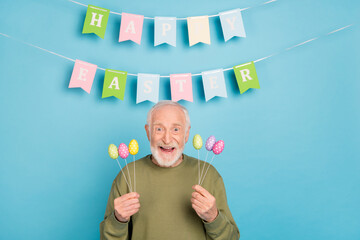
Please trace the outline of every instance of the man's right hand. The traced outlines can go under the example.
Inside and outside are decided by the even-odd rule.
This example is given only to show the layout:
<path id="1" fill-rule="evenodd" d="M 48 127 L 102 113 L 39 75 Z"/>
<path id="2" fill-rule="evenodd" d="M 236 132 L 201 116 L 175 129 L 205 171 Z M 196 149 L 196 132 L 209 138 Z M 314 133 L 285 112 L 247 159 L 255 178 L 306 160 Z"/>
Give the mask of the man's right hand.
<path id="1" fill-rule="evenodd" d="M 139 194 L 135 192 L 131 192 L 115 199 L 114 202 L 115 216 L 118 221 L 123 222 L 128 222 L 130 219 L 130 217 L 139 211 L 140 205 L 139 199 L 140 195 Z"/>

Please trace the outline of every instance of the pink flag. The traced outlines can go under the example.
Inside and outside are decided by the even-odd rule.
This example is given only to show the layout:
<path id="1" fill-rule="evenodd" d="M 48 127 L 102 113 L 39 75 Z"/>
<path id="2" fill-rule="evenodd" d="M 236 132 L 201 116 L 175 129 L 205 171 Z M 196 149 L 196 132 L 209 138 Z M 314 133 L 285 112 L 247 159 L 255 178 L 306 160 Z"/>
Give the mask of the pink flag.
<path id="1" fill-rule="evenodd" d="M 90 93 L 95 74 L 96 73 L 97 65 L 96 65 L 78 60 L 76 60 L 69 85 L 69 88 L 81 88 L 85 91 L 89 93 Z"/>
<path id="2" fill-rule="evenodd" d="M 119 42 L 125 41 L 127 40 L 131 40 L 139 44 L 140 44 L 141 40 L 143 26 L 143 22 L 144 16 L 140 15 L 130 14 L 126 13 L 122 13 L 121 23 L 120 30 Z"/>
<path id="3" fill-rule="evenodd" d="M 186 100 L 192 102 L 193 102 L 192 83 L 191 73 L 188 73 L 184 74 L 172 74 L 170 75 L 171 93 L 172 101 Z"/>

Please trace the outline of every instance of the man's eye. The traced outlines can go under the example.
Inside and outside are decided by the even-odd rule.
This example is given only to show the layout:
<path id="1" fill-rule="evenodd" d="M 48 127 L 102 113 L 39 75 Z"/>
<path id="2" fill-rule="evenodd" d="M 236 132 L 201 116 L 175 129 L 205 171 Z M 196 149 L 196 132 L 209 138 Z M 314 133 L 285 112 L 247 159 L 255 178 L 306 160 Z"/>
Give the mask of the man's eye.
<path id="1" fill-rule="evenodd" d="M 177 132 L 181 129 L 178 128 L 174 128 L 174 131 Z"/>
<path id="2" fill-rule="evenodd" d="M 163 129 L 161 128 L 156 128 L 156 131 L 161 131 Z"/>

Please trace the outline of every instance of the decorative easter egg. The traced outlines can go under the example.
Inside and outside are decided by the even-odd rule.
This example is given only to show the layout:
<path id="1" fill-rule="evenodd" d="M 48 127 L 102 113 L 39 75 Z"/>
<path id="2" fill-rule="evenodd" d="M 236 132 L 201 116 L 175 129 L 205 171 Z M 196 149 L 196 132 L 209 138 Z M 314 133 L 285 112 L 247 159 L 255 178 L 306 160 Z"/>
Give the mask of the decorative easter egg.
<path id="1" fill-rule="evenodd" d="M 121 143 L 118 148 L 118 152 L 120 157 L 124 159 L 126 159 L 128 157 L 129 153 L 129 151 L 127 145 L 123 143 Z"/>
<path id="2" fill-rule="evenodd" d="M 117 145 L 111 144 L 110 144 L 108 148 L 108 152 L 110 157 L 113 159 L 117 159 L 119 155 L 118 154 L 118 150 L 116 146 Z"/>
<path id="3" fill-rule="evenodd" d="M 196 150 L 198 150 L 202 148 L 203 144 L 203 142 L 201 136 L 198 134 L 196 134 L 193 139 L 193 145 Z"/>
<path id="4" fill-rule="evenodd" d="M 205 147 L 208 151 L 211 151 L 212 150 L 215 143 L 216 143 L 216 139 L 215 136 L 212 135 L 206 140 Z"/>
<path id="5" fill-rule="evenodd" d="M 224 147 L 224 141 L 222 140 L 217 141 L 215 144 L 214 143 L 213 150 L 214 154 L 218 155 L 219 154 L 223 151 Z"/>
<path id="6" fill-rule="evenodd" d="M 134 139 L 130 141 L 129 146 L 129 152 L 131 155 L 135 155 L 137 154 L 139 150 L 139 146 L 137 141 Z"/>

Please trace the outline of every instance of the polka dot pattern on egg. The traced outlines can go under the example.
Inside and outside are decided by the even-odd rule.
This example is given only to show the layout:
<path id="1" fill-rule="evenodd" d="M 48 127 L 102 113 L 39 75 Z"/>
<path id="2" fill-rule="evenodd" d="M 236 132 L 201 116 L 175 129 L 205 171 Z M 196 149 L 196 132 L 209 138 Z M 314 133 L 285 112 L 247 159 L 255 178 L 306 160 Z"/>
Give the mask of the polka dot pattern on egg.
<path id="1" fill-rule="evenodd" d="M 206 140 L 205 147 L 208 151 L 211 151 L 212 150 L 214 145 L 216 141 L 215 135 L 214 137 L 213 135 L 211 136 Z"/>
<path id="2" fill-rule="evenodd" d="M 124 159 L 126 159 L 128 157 L 129 153 L 129 151 L 127 145 L 123 143 L 122 142 L 119 146 L 118 151 L 120 157 Z"/>
<path id="3" fill-rule="evenodd" d="M 113 159 L 117 159 L 119 155 L 118 156 L 118 151 L 117 147 L 113 144 L 110 144 L 108 148 L 108 152 L 110 157 Z"/>
<path id="4" fill-rule="evenodd" d="M 138 153 L 139 149 L 138 142 L 134 139 L 130 141 L 129 146 L 129 153 L 132 155 L 136 155 Z"/>
<path id="5" fill-rule="evenodd" d="M 219 154 L 223 151 L 224 147 L 224 141 L 222 140 L 220 140 L 214 144 L 213 149 L 214 154 L 218 155 Z"/>
<path id="6" fill-rule="evenodd" d="M 193 144 L 194 148 L 198 150 L 202 148 L 203 142 L 201 136 L 198 134 L 196 134 L 193 139 Z"/>

